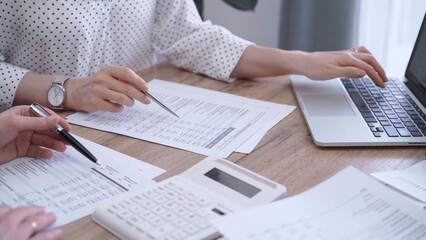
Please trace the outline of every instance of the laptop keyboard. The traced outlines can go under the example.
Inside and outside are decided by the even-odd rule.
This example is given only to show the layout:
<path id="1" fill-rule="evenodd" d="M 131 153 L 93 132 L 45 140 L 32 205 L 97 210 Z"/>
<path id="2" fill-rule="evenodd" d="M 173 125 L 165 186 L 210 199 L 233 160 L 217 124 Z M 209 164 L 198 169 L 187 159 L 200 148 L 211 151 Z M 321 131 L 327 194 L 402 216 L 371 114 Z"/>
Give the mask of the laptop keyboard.
<path id="1" fill-rule="evenodd" d="M 355 79 L 341 78 L 341 81 L 362 115 L 365 121 L 368 125 L 372 133 L 375 137 L 381 137 L 386 135 L 390 137 L 421 137 L 426 136 L 426 116 L 407 93 L 404 88 L 403 83 L 395 79 L 390 79 L 386 84 L 386 88 L 377 87 L 371 79 L 367 78 L 357 78 Z"/>

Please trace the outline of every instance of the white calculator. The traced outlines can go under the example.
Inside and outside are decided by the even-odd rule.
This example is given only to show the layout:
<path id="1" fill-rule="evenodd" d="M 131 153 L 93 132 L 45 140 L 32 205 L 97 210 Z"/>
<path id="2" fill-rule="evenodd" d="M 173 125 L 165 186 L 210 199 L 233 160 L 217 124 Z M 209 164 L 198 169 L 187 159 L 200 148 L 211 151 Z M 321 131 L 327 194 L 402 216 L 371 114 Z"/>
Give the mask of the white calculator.
<path id="1" fill-rule="evenodd" d="M 136 239 L 140 240 L 149 239 L 175 240 L 182 239 L 214 239 L 220 236 L 216 229 L 210 224 L 210 220 L 236 211 L 276 200 L 284 197 L 286 190 L 284 186 L 270 180 L 224 159 L 213 157 L 208 157 L 181 174 L 165 180 L 146 190 L 129 192 L 119 196 L 96 208 L 92 216 L 96 222 L 121 239 Z"/>

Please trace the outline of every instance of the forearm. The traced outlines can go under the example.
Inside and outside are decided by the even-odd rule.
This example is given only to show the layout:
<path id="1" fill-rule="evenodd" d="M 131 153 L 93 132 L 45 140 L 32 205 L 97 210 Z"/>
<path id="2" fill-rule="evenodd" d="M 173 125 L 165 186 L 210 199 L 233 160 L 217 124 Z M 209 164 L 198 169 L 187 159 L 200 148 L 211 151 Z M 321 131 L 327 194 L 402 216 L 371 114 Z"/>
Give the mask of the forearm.
<path id="1" fill-rule="evenodd" d="M 12 105 L 19 105 L 30 104 L 34 102 L 37 102 L 45 106 L 49 107 L 47 100 L 47 91 L 56 77 L 55 75 L 41 74 L 36 73 L 29 71 L 24 76 L 18 86 L 14 100 Z"/>
<path id="2" fill-rule="evenodd" d="M 302 74 L 302 70 L 303 70 L 301 62 L 307 53 L 299 51 L 286 51 L 273 48 L 264 47 L 255 45 L 247 47 L 231 74 L 232 77 L 243 78 L 268 77 L 289 74 Z"/>

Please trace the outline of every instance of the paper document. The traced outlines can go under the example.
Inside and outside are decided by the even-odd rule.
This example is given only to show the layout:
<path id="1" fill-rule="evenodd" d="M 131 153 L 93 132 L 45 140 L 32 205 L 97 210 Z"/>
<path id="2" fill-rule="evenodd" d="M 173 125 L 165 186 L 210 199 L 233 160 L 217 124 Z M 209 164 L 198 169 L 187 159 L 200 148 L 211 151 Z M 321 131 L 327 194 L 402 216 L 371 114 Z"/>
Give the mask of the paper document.
<path id="1" fill-rule="evenodd" d="M 352 167 L 348 167 L 331 178 L 299 195 L 261 206 L 245 210 L 226 216 L 214 219 L 213 224 L 228 239 L 262 240 L 291 239 L 303 240 L 324 239 L 330 240 L 381 239 L 426 239 L 426 210 L 418 207 L 395 192 L 369 176 L 362 173 Z"/>
<path id="2" fill-rule="evenodd" d="M 267 131 L 295 109 L 295 107 L 262 101 L 175 83 L 159 80 L 153 80 L 148 83 L 150 91 L 182 118 L 175 117 L 154 103 L 146 105 L 136 101 L 133 107 L 126 108 L 120 113 L 114 113 L 102 111 L 91 113 L 76 113 L 67 117 L 68 121 L 75 124 L 125 135 L 194 152 L 205 155 L 213 155 L 226 157 L 239 148 L 242 152 L 250 151 Z"/>
<path id="3" fill-rule="evenodd" d="M 73 148 L 69 146 L 64 154 L 55 152 L 53 158 L 44 160 L 29 158 L 19 158 L 10 162 L 0 165 L 0 203 L 7 204 L 14 207 L 33 204 L 44 206 L 47 212 L 52 212 L 56 214 L 57 220 L 50 228 L 57 227 L 91 214 L 97 204 L 104 200 L 130 190 L 138 190 L 146 188 L 156 183 L 151 179 L 164 172 L 164 170 L 110 149 L 81 138 L 75 137 L 96 156 L 101 163 L 100 167 L 87 159 Z"/>
<path id="4" fill-rule="evenodd" d="M 371 174 L 371 175 L 384 182 L 407 194 L 424 203 L 426 203 L 426 160 L 424 160 L 406 169 L 380 172 Z"/>

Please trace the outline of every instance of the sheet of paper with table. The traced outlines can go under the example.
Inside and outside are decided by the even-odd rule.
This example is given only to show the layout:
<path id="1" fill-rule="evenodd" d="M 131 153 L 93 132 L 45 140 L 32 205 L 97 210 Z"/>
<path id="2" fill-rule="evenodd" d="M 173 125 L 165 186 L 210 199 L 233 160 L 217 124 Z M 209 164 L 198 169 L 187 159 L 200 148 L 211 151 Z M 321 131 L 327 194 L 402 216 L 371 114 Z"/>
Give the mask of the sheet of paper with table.
<path id="1" fill-rule="evenodd" d="M 67 117 L 68 121 L 74 124 L 121 134 L 205 155 L 213 155 L 223 157 L 227 157 L 234 151 L 249 153 L 266 133 L 271 128 L 296 108 L 294 107 L 252 99 L 200 88 L 155 79 L 149 82 L 149 91 L 176 112 L 182 118 L 177 118 L 164 110 L 155 103 L 147 105 L 137 102 L 131 108 L 126 108 L 120 113 L 113 113 L 100 111 L 93 113 L 76 113 Z"/>
<path id="2" fill-rule="evenodd" d="M 380 180 L 404 193 L 418 201 L 420 206 L 426 207 L 426 160 L 423 160 L 406 169 L 387 171 L 380 172 L 371 174 L 371 175 Z"/>
<path id="3" fill-rule="evenodd" d="M 378 181 L 352 167 L 348 167 L 331 178 L 301 194 L 261 206 L 238 212 L 234 214 L 214 219 L 212 222 L 227 239 L 265 240 L 286 239 L 326 239 L 330 240 L 351 239 L 424 239 L 426 234 L 426 211 L 395 191 L 388 188 Z"/>
<path id="4" fill-rule="evenodd" d="M 105 200 L 131 190 L 142 190 L 156 184 L 152 179 L 164 172 L 164 170 L 110 149 L 81 138 L 75 137 L 84 145 L 100 160 L 101 166 L 94 164 L 72 147 L 68 147 L 64 153 L 55 152 L 53 158 L 44 160 L 29 158 L 19 158 L 10 162 L 0 165 L 0 202 L 12 206 L 19 206 L 35 204 L 45 207 L 47 212 L 52 212 L 56 214 L 58 220 L 49 228 L 54 228 L 91 214 L 97 204 Z"/>

